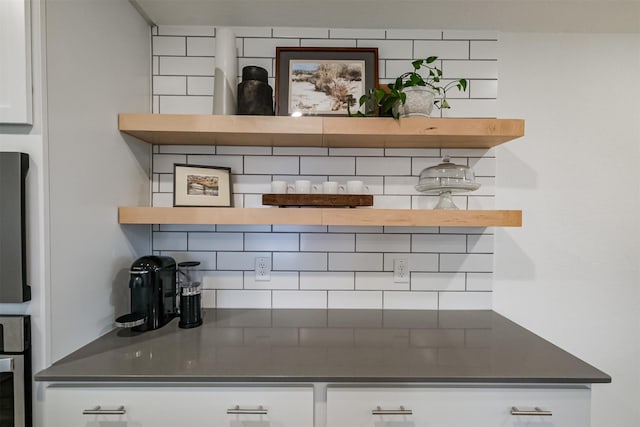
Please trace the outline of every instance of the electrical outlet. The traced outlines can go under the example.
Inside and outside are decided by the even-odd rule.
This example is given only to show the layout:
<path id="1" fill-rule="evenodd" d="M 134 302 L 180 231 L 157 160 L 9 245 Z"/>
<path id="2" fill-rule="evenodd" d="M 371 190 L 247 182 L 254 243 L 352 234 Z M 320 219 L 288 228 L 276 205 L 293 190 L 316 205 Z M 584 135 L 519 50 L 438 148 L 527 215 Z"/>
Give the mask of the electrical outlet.
<path id="1" fill-rule="evenodd" d="M 270 281 L 271 277 L 270 276 L 270 259 L 267 257 L 255 257 L 255 281 Z"/>
<path id="2" fill-rule="evenodd" d="M 410 273 L 408 267 L 408 259 L 394 259 L 394 268 L 393 275 L 394 283 L 409 283 Z"/>

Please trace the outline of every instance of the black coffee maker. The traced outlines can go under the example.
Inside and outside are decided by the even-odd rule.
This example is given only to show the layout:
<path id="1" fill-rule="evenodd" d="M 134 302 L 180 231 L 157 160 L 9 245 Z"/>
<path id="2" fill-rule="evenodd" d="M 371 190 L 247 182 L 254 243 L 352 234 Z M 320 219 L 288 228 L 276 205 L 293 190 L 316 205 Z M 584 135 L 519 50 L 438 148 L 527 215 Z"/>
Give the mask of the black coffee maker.
<path id="1" fill-rule="evenodd" d="M 160 328 L 177 316 L 176 292 L 176 263 L 173 258 L 164 256 L 146 256 L 138 259 L 131 265 L 129 286 L 131 294 L 131 312 L 116 319 L 116 326 L 124 328 L 132 328 L 132 330 L 141 332 Z"/>

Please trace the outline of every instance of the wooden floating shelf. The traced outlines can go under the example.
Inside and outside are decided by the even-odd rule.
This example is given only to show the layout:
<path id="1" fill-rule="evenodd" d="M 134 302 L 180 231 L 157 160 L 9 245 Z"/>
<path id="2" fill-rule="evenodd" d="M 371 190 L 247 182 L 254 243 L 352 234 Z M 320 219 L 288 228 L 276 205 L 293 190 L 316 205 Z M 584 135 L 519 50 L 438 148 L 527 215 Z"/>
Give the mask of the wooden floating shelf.
<path id="1" fill-rule="evenodd" d="M 522 212 L 518 210 L 406 210 L 359 208 L 354 209 L 344 208 L 217 208 L 181 207 L 119 207 L 118 212 L 118 223 L 123 224 L 267 224 L 271 225 L 290 224 L 296 225 L 399 226 L 440 226 L 471 227 L 522 227 Z"/>
<path id="2" fill-rule="evenodd" d="M 405 148 L 490 148 L 524 135 L 524 119 L 418 118 L 405 118 L 398 120 L 391 118 L 311 117 L 267 116 L 153 114 L 131 114 L 121 113 L 118 117 L 120 131 L 152 144 L 171 145 L 224 145 L 271 146 L 342 147 Z"/>

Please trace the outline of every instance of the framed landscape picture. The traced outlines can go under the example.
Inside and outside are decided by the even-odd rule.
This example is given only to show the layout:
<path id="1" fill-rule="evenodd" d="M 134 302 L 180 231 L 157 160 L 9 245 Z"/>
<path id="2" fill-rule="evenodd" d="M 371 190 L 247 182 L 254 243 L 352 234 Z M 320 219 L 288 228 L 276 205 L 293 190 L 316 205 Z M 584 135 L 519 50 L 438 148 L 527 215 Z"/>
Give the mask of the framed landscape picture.
<path id="1" fill-rule="evenodd" d="M 201 166 L 182 164 L 174 164 L 174 201 L 173 205 L 176 207 L 193 206 L 206 207 L 228 207 L 232 206 L 231 180 L 231 171 L 229 167 Z"/>
<path id="2" fill-rule="evenodd" d="M 378 48 L 334 48 L 312 47 L 276 47 L 276 114 L 296 116 L 310 115 L 327 116 L 347 116 L 349 107 L 352 111 L 357 111 L 359 98 L 378 84 Z"/>

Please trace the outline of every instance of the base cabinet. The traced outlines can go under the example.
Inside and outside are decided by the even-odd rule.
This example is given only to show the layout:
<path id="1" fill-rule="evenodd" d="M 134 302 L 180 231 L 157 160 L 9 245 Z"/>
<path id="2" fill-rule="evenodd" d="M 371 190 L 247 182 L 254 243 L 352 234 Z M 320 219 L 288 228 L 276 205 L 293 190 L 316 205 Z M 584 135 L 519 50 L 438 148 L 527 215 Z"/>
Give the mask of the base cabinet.
<path id="1" fill-rule="evenodd" d="M 528 387 L 468 387 L 435 386 L 421 387 L 352 387 L 330 386 L 327 391 L 327 427 L 588 427 L 590 423 L 590 389 L 586 386 L 542 388 Z"/>
<path id="2" fill-rule="evenodd" d="M 290 427 L 313 426 L 313 388 L 309 386 L 268 387 L 208 386 L 135 386 L 129 385 L 99 386 L 65 385 L 51 385 L 46 389 L 43 426 L 51 427 Z"/>

